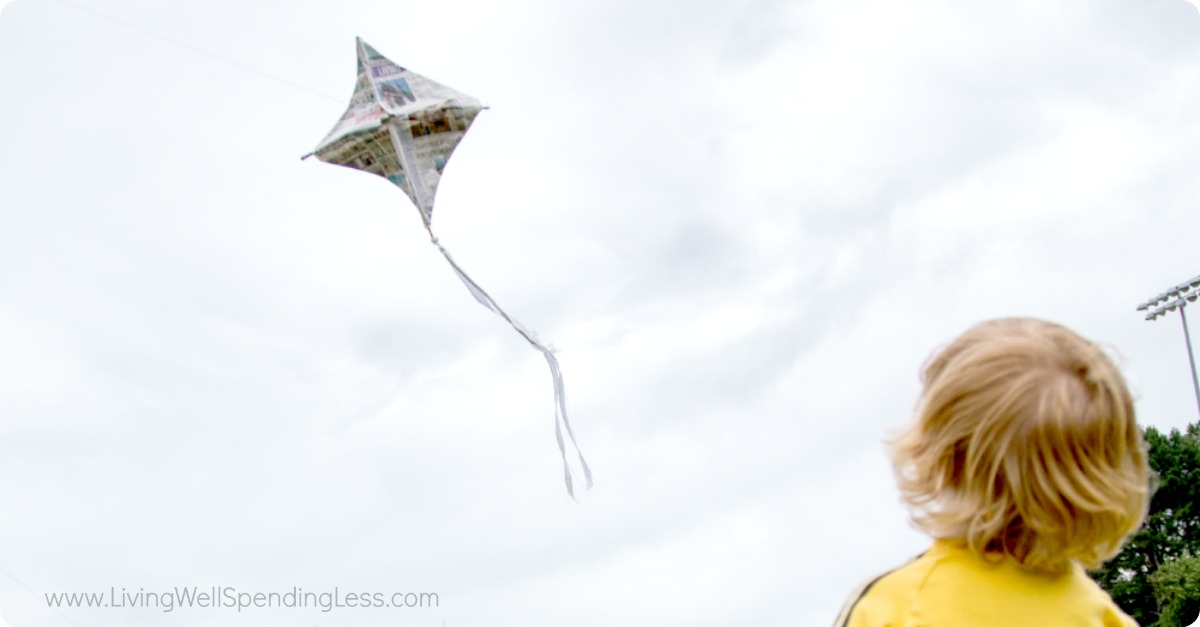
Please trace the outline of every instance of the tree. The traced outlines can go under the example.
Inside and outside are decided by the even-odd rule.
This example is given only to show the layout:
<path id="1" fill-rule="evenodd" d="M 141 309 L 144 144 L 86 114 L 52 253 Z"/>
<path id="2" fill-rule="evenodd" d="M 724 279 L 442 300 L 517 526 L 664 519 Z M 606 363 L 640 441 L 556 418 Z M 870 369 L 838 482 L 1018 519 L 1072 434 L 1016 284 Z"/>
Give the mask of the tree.
<path id="1" fill-rule="evenodd" d="M 1173 559 L 1167 562 L 1150 577 L 1161 611 L 1158 625 L 1191 625 L 1200 614 L 1200 556 L 1193 555 Z"/>
<path id="2" fill-rule="evenodd" d="M 1147 521 L 1115 558 L 1090 574 L 1122 608 L 1143 626 L 1172 627 L 1188 624 L 1179 622 L 1200 603 L 1200 582 L 1195 579 L 1200 558 L 1200 422 L 1189 426 L 1184 434 L 1174 429 L 1167 436 L 1150 426 L 1143 433 L 1149 447 L 1149 463 L 1156 475 L 1157 488 L 1152 497 Z"/>

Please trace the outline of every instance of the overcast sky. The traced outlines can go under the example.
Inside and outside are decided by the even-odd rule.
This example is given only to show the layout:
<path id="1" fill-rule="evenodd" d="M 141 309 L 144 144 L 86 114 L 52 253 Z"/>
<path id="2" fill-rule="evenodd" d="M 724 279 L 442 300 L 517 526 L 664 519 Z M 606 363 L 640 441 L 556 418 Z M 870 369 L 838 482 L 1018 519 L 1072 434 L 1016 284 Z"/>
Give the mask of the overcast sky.
<path id="1" fill-rule="evenodd" d="M 1178 429 L 1198 418 L 1179 315 L 1146 323 L 1136 304 L 1200 273 L 1200 13 L 1185 0 L 883 0 L 326 2 L 262 0 L 14 0 L 0 15 L 0 613 L 15 627 L 179 625 L 184 626 L 786 626 L 829 624 L 852 587 L 926 547 L 898 502 L 882 440 L 911 416 L 919 366 L 931 351 L 980 319 L 1018 315 L 1055 319 L 1119 353 L 1144 425 Z M 488 103 L 450 161 L 440 185 L 433 228 L 464 268 L 513 315 L 559 350 L 572 422 L 597 484 L 575 504 L 566 496 L 553 431 L 553 395 L 545 361 L 500 319 L 476 304 L 425 236 L 417 209 L 385 179 L 299 157 L 313 149 L 342 113 L 355 80 L 355 35 L 402 65 Z M 47 609 L 45 593 L 167 590 L 193 586 L 251 592 L 435 592 L 440 605 L 422 609 Z"/>

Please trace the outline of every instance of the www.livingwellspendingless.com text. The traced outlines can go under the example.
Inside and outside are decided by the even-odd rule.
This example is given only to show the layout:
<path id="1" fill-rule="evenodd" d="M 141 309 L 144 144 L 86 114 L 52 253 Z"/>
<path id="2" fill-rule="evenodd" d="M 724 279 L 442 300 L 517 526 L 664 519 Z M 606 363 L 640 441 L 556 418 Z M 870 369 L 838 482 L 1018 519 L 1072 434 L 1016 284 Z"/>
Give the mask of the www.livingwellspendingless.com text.
<path id="1" fill-rule="evenodd" d="M 230 586 L 177 587 L 161 591 L 133 590 L 111 587 L 105 592 L 68 592 L 44 593 L 47 607 L 62 608 L 155 609 L 171 613 L 177 609 L 227 609 L 239 612 L 252 609 L 279 608 L 315 609 L 327 613 L 337 609 L 402 608 L 435 608 L 440 605 L 437 593 L 394 592 L 343 592 L 338 586 L 331 591 L 314 592 L 295 587 L 285 592 L 246 592 Z"/>

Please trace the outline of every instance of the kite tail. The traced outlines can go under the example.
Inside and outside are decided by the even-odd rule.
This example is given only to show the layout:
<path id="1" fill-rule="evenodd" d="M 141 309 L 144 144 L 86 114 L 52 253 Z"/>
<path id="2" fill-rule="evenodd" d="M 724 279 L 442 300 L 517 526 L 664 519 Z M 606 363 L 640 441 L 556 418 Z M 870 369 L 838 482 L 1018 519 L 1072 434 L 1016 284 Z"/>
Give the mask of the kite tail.
<path id="1" fill-rule="evenodd" d="M 504 319 L 527 341 L 544 356 L 550 369 L 553 380 L 555 399 L 555 434 L 563 464 L 565 484 L 571 498 L 576 500 L 572 475 L 568 462 L 563 432 L 564 428 L 577 457 L 586 481 L 586 486 L 589 490 L 593 485 L 591 471 L 577 443 L 567 415 L 564 383 L 559 363 L 552 350 L 541 343 L 532 332 L 511 317 L 461 268 L 433 234 L 427 222 L 426 227 L 430 234 L 432 243 L 437 247 L 460 279 L 479 303 Z"/>

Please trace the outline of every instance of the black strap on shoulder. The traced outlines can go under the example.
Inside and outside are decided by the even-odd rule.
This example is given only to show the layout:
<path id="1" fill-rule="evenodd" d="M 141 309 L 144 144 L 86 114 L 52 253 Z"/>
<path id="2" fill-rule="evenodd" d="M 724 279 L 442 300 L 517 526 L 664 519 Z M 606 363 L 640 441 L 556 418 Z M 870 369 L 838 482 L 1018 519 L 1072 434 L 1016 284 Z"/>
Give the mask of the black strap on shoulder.
<path id="1" fill-rule="evenodd" d="M 836 620 L 834 627 L 848 627 L 850 618 L 858 604 L 879 581 L 900 568 L 897 568 L 887 571 L 877 576 L 869 581 L 859 589 L 857 593 L 848 601 Z M 909 560 L 905 565 L 921 558 L 925 554 L 923 553 Z"/>

